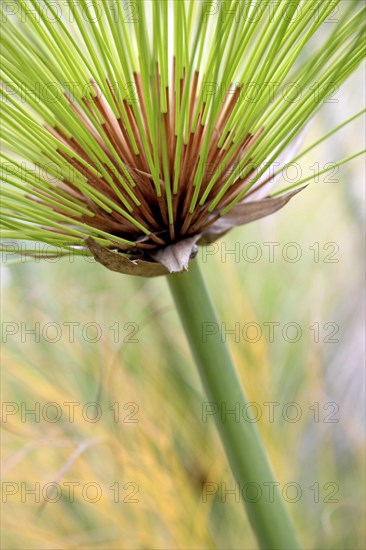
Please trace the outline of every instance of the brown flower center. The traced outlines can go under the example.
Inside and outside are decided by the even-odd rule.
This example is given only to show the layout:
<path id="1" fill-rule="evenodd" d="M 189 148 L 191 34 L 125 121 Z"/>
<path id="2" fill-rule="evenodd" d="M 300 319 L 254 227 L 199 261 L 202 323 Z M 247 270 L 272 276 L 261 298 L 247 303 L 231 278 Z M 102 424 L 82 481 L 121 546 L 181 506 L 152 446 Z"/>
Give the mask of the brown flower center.
<path id="1" fill-rule="evenodd" d="M 82 97 L 84 109 L 67 95 L 68 102 L 78 121 L 93 143 L 93 153 L 82 140 L 66 134 L 59 125 L 48 129 L 56 138 L 74 152 L 73 156 L 58 148 L 59 155 L 84 177 L 91 186 L 119 208 L 108 212 L 82 193 L 79 187 L 71 179 L 62 181 L 63 190 L 85 203 L 94 216 L 75 219 L 75 225 L 80 221 L 113 235 L 133 241 L 141 252 L 163 247 L 203 231 L 218 219 L 218 214 L 209 212 L 210 205 L 261 132 L 249 134 L 240 142 L 235 141 L 227 124 L 240 97 L 241 87 L 231 88 L 224 94 L 220 109 L 210 130 L 207 123 L 209 119 L 208 103 L 198 101 L 197 92 L 200 74 L 196 71 L 193 76 L 189 96 L 188 131 L 184 140 L 178 165 L 176 159 L 177 142 L 176 125 L 176 106 L 177 94 L 174 85 L 166 89 L 167 113 L 153 113 L 157 126 L 158 148 L 153 147 L 141 76 L 134 73 L 134 83 L 137 93 L 138 102 L 134 104 L 125 99 L 120 102 L 111 83 L 106 80 L 114 104 L 112 108 L 96 83 L 90 82 L 95 94 L 93 98 Z M 252 173 L 248 172 L 244 178 L 238 178 L 219 201 L 215 213 L 226 206 L 243 189 Z M 216 179 L 203 205 L 200 202 L 213 176 L 217 171 Z M 203 145 L 208 138 L 208 149 L 206 161 L 202 167 L 200 157 Z M 179 98 L 181 102 L 186 81 L 185 76 L 180 82 Z M 154 166 L 156 171 L 153 175 L 150 166 Z M 174 182 L 177 178 L 178 184 L 174 190 Z M 159 88 L 159 77 L 155 85 Z M 123 215 L 122 207 L 128 215 Z M 197 180 L 200 184 L 197 193 Z"/>

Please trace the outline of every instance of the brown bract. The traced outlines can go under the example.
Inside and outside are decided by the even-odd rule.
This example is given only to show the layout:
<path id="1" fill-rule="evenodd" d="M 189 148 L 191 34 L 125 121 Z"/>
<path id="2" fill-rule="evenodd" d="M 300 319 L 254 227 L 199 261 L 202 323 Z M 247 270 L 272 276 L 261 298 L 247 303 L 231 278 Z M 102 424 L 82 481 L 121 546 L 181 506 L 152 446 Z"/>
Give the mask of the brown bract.
<path id="1" fill-rule="evenodd" d="M 151 277 L 186 271 L 190 260 L 197 255 L 197 244 L 205 245 L 213 242 L 223 235 L 235 226 L 246 224 L 275 212 L 281 208 L 296 194 L 302 189 L 298 189 L 284 195 L 274 198 L 269 198 L 237 205 L 233 207 L 227 215 L 222 217 L 212 224 L 206 232 L 191 237 L 185 238 L 177 242 L 159 249 L 155 252 L 151 252 L 149 260 L 137 259 L 130 259 L 117 251 L 113 251 L 100 245 L 91 236 L 84 242 L 97 261 L 112 271 L 139 276 Z"/>

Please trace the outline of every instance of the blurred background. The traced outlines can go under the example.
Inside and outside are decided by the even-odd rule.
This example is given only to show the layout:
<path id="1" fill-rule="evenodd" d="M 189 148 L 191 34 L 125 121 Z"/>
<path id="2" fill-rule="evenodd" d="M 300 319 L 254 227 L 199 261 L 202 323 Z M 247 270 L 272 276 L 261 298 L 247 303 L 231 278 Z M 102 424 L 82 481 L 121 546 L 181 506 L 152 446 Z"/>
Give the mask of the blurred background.
<path id="1" fill-rule="evenodd" d="M 236 489 L 214 426 L 214 414 L 207 415 L 207 404 L 165 278 L 146 280 L 115 274 L 84 258 L 69 258 L 56 261 L 28 262 L 2 266 L 2 364 L 2 460 L 3 488 L 2 549 L 253 549 L 257 546 L 243 512 L 243 498 L 255 498 L 243 488 Z M 306 549 L 361 549 L 365 547 L 364 518 L 364 254 L 364 160 L 361 156 L 335 173 L 320 177 L 276 215 L 235 230 L 217 244 L 200 250 L 198 257 L 223 324 L 217 328 L 230 347 L 272 461 L 282 491 Z M 364 124 L 360 119 L 299 160 L 304 177 L 315 170 L 364 148 Z M 364 97 L 363 78 L 359 71 L 337 95 L 338 103 L 326 104 L 309 130 L 304 147 L 360 109 Z M 247 421 L 246 411 L 240 406 L 240 421 Z"/>

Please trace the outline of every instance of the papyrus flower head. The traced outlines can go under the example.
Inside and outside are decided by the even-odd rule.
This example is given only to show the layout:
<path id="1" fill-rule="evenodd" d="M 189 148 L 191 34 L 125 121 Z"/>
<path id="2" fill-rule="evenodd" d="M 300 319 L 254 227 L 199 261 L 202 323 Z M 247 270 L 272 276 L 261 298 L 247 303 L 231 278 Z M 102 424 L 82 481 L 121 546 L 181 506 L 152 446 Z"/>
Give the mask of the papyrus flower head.
<path id="1" fill-rule="evenodd" d="M 115 271 L 150 276 L 185 270 L 198 245 L 213 241 L 231 228 L 271 214 L 286 204 L 304 183 L 302 179 L 273 196 L 269 196 L 283 165 L 294 159 L 302 131 L 326 99 L 349 76 L 363 58 L 362 19 L 354 6 L 347 9 L 330 33 L 325 24 L 337 2 L 289 1 L 257 2 L 160 0 L 52 2 L 47 0 L 16 0 L 2 4 L 3 55 L 2 122 L 3 145 L 2 160 L 3 192 L 2 224 L 5 238 L 44 242 L 69 252 L 87 250 L 102 264 Z"/>

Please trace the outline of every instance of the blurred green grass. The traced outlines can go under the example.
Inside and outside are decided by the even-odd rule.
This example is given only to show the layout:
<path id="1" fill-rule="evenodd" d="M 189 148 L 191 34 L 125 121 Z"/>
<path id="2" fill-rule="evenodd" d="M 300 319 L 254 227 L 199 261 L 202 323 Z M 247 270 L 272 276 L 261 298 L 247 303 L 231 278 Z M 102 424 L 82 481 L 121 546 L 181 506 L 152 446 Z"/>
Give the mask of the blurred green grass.
<path id="1" fill-rule="evenodd" d="M 8 338 L 2 349 L 2 405 L 32 408 L 38 401 L 41 412 L 38 422 L 29 414 L 23 422 L 20 412 L 3 417 L 2 446 L 3 489 L 13 482 L 20 490 L 2 503 L 2 548 L 7 549 L 212 549 L 251 549 L 257 547 L 239 503 L 232 494 L 203 497 L 206 482 L 235 488 L 211 415 L 204 423 L 201 410 L 205 400 L 165 279 L 145 280 L 122 276 L 83 259 L 4 266 L 2 323 L 15 323 L 20 331 Z M 339 183 L 315 182 L 276 215 L 233 231 L 215 247 L 200 252 L 198 257 L 222 320 L 230 330 L 239 322 L 241 334 L 237 342 L 233 333 L 226 336 L 251 403 L 256 403 L 262 415 L 258 422 L 282 488 L 295 483 L 302 493 L 297 502 L 287 504 L 298 525 L 305 548 L 364 549 L 364 446 L 363 295 L 364 291 L 362 198 L 364 159 L 358 159 L 338 172 Z M 357 123 L 301 161 L 302 169 L 309 171 L 314 162 L 331 162 L 361 148 L 362 123 Z M 362 81 L 356 76 L 343 93 L 338 110 L 327 109 L 310 130 L 309 142 L 356 110 L 347 100 L 352 86 Z M 21 482 L 30 487 L 55 482 L 64 489 L 58 502 L 36 502 L 33 494 L 22 496 Z M 52 327 L 37 343 L 31 334 L 21 341 L 21 324 L 30 329 L 38 322 L 43 329 L 49 322 L 61 326 L 61 338 L 52 344 Z M 263 332 L 258 342 L 246 342 L 242 330 L 247 323 L 256 323 Z M 82 414 L 82 407 L 98 401 L 102 417 L 94 423 L 85 416 L 95 412 L 92 406 Z M 282 328 L 296 322 L 303 332 L 297 342 L 288 342 L 295 336 L 291 329 L 284 338 Z M 290 258 L 296 250 L 285 245 L 295 243 L 302 256 L 297 262 L 286 261 L 281 253 L 286 249 Z M 60 421 L 50 422 L 56 408 L 42 408 L 52 401 L 63 409 Z M 93 326 L 83 333 L 88 323 L 97 323 L 102 334 L 98 342 L 93 342 Z M 82 497 L 86 483 L 100 489 L 101 498 L 93 503 L 93 487 Z M 244 246 L 254 242 L 263 255 L 257 262 L 250 261 L 256 250 Z M 271 343 L 265 323 L 279 323 Z M 75 502 L 70 502 L 66 484 L 75 482 Z M 268 242 L 277 243 L 273 263 L 268 259 Z M 70 341 L 67 323 L 75 323 L 75 341 Z M 76 403 L 74 421 L 70 421 L 67 403 Z M 324 342 L 335 327 L 337 342 Z M 270 422 L 268 403 L 274 403 L 274 422 Z M 319 342 L 315 341 L 314 323 L 319 323 Z M 240 258 L 227 253 L 239 246 Z M 297 422 L 285 420 L 301 411 Z M 254 332 L 248 332 L 248 339 L 254 340 Z M 295 493 L 289 488 L 288 499 Z"/>

